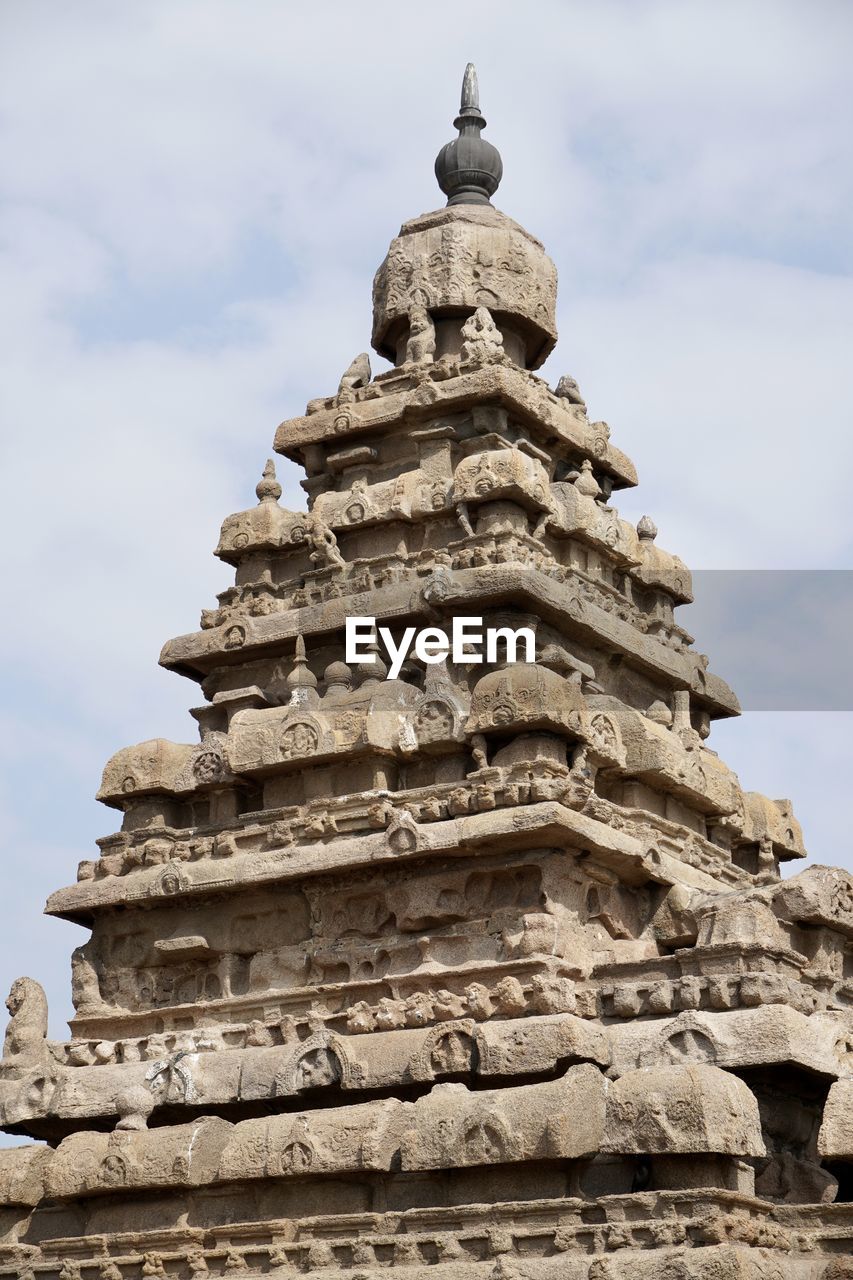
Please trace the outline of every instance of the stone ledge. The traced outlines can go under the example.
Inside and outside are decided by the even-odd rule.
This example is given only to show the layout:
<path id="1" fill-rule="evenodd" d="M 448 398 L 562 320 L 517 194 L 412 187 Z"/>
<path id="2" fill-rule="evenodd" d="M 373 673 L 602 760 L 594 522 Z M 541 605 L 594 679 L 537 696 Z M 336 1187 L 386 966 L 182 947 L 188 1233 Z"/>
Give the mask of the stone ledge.
<path id="1" fill-rule="evenodd" d="M 692 691 L 697 702 L 718 717 L 738 714 L 741 708 L 735 695 L 724 681 L 702 667 L 696 652 L 681 654 L 572 591 L 569 586 L 536 569 L 508 566 L 483 566 L 478 568 L 447 570 L 441 603 L 445 609 L 464 608 L 469 613 L 474 604 L 513 602 L 566 630 L 612 646 L 629 665 Z M 259 617 L 246 617 L 241 624 L 244 634 L 239 648 L 225 647 L 230 623 L 174 638 L 162 647 L 160 665 L 202 678 L 221 663 L 242 661 L 264 649 L 290 646 L 298 635 L 308 636 L 343 631 L 347 617 L 366 608 L 358 603 L 361 597 L 353 596 Z M 423 580 L 419 583 L 391 583 L 371 591 L 369 613 L 381 624 L 420 616 L 434 618 L 434 609 L 422 599 Z"/>
<path id="2" fill-rule="evenodd" d="M 152 1130 L 118 1129 L 110 1134 L 83 1132 L 69 1136 L 37 1167 L 48 1200 L 75 1200 L 81 1197 L 252 1180 L 364 1171 L 429 1170 L 591 1157 L 594 1153 L 751 1156 L 764 1154 L 757 1102 L 746 1086 L 736 1078 L 711 1066 L 674 1067 L 652 1072 L 633 1072 L 612 1083 L 593 1064 L 580 1064 L 552 1082 L 474 1093 L 463 1085 L 439 1085 L 417 1102 L 383 1101 L 232 1123 L 205 1117 L 190 1124 Z M 29 1171 L 33 1149 L 24 1148 L 8 1162 Z"/>
<path id="3" fill-rule="evenodd" d="M 184 897 L 304 878 L 327 871 L 444 856 L 465 856 L 485 848 L 522 850 L 550 841 L 594 853 L 633 883 L 641 883 L 650 877 L 665 883 L 669 874 L 711 892 L 719 886 L 710 875 L 683 865 L 669 855 L 656 856 L 653 867 L 644 865 L 647 849 L 638 839 L 556 802 L 542 802 L 532 805 L 493 810 L 418 826 L 417 847 L 398 851 L 390 847 L 385 831 L 304 846 L 288 845 L 280 849 L 233 855 L 225 865 L 221 860 L 143 868 L 129 876 L 79 882 L 49 896 L 46 913 L 76 919 L 88 913 L 122 903 Z M 163 874 L 172 869 L 171 879 Z"/>

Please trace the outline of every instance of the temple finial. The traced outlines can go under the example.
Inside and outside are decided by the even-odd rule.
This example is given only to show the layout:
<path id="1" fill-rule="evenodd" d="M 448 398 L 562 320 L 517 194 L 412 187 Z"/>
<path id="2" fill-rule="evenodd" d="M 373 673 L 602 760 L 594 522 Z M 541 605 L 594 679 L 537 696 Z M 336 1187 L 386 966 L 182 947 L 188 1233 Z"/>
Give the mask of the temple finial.
<path id="1" fill-rule="evenodd" d="M 262 478 L 256 487 L 256 492 L 259 502 L 277 502 L 282 494 L 282 489 L 276 478 L 275 464 L 272 459 L 268 459 L 264 468 Z"/>
<path id="2" fill-rule="evenodd" d="M 480 135 L 487 122 L 480 112 L 478 79 L 474 64 L 468 63 L 463 77 L 459 114 L 453 122 L 459 131 L 459 137 L 442 148 L 435 162 L 435 172 L 440 188 L 448 197 L 447 205 L 464 204 L 489 204 L 502 178 L 502 162 L 499 151 Z"/>
<path id="3" fill-rule="evenodd" d="M 294 705 L 316 700 L 318 696 L 316 692 L 317 679 L 308 665 L 304 638 L 299 632 L 296 637 L 294 659 L 294 665 L 285 682 L 291 693 L 290 703 Z"/>
<path id="4" fill-rule="evenodd" d="M 479 90 L 477 74 L 474 64 L 469 62 L 466 67 L 463 78 L 460 105 L 460 115 L 473 108 L 479 116 Z"/>

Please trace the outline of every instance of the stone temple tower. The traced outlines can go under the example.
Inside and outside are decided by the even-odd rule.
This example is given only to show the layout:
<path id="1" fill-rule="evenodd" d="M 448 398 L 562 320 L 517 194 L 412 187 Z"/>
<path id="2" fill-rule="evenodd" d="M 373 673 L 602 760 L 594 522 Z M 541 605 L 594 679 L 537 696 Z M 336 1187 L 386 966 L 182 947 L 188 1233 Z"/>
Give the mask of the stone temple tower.
<path id="1" fill-rule="evenodd" d="M 87 931 L 71 962 L 75 1014 L 67 1043 L 48 1041 L 44 992 L 28 977 L 13 982 L 0 1082 L 2 1128 L 34 1142 L 0 1152 L 0 1276 L 62 1280 L 259 1276 L 421 1280 L 833 1280 L 850 1277 L 853 1228 L 853 879 L 819 865 L 783 881 L 779 864 L 805 855 L 790 803 L 747 792 L 707 742 L 713 719 L 738 713 L 738 702 L 675 619 L 692 588 L 688 569 L 657 545 L 651 518 L 634 527 L 619 517 L 612 496 L 637 478 L 604 422 L 591 422 L 575 380 L 564 376 L 553 389 L 535 371 L 555 345 L 556 269 L 535 237 L 492 206 L 502 160 L 484 138 L 474 68 L 466 71 L 456 138 L 435 162 L 448 205 L 404 224 L 374 279 L 372 346 L 393 365 L 373 378 L 366 354 L 352 361 L 336 390 L 277 428 L 275 451 L 304 469 L 307 511 L 285 511 L 273 463 L 266 463 L 254 506 L 225 520 L 216 552 L 236 573 L 197 631 L 166 643 L 161 663 L 198 684 L 198 742 L 149 741 L 120 751 L 107 763 L 98 797 L 121 815 L 121 827 L 46 908 Z M 471 644 L 443 657 L 434 631 L 463 616 L 504 635 L 490 654 Z M 371 618 L 357 661 L 346 662 L 347 618 Z M 532 632 L 535 650 L 510 652 L 505 632 Z"/>

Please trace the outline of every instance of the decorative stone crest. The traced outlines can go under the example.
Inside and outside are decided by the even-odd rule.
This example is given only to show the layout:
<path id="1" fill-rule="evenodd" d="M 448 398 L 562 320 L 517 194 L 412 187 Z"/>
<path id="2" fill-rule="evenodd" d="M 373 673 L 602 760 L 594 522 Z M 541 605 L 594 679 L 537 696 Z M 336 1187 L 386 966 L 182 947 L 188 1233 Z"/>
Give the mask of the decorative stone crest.
<path id="1" fill-rule="evenodd" d="M 288 1096 L 311 1090 L 339 1086 L 345 1089 L 356 1088 L 361 1077 L 361 1068 L 353 1063 L 341 1039 L 325 1031 L 318 1031 L 294 1048 L 287 1063 L 277 1076 L 275 1092 L 277 1096 Z"/>
<path id="2" fill-rule="evenodd" d="M 395 853 L 402 853 L 411 852 L 418 848 L 420 843 L 420 833 L 418 825 L 411 813 L 407 809 L 394 810 L 386 829 L 386 838 L 389 846 Z"/>
<path id="3" fill-rule="evenodd" d="M 470 1074 L 475 1068 L 475 1023 L 469 1018 L 441 1024 L 432 1028 L 416 1055 L 412 1059 L 410 1069 L 413 1078 L 417 1080 L 433 1080 L 448 1075 Z"/>
<path id="4" fill-rule="evenodd" d="M 312 719 L 303 718 L 288 722 L 282 731 L 279 740 L 281 757 L 286 760 L 290 760 L 307 757 L 316 753 L 320 745 L 322 731 L 318 723 Z"/>

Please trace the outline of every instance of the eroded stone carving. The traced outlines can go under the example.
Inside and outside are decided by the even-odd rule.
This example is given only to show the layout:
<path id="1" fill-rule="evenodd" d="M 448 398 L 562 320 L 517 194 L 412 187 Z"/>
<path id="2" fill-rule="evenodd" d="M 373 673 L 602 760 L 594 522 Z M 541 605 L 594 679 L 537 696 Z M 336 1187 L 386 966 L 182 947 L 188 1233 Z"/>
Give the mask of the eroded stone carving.
<path id="1" fill-rule="evenodd" d="M 371 369 L 369 356 L 366 352 L 356 356 L 344 372 L 341 378 L 338 390 L 338 398 L 349 398 L 354 391 L 365 387 L 369 384 L 371 377 Z"/>
<path id="2" fill-rule="evenodd" d="M 480 306 L 462 327 L 463 344 L 462 349 L 462 359 L 472 363 L 486 363 L 500 359 L 503 354 L 503 338 L 486 306 Z"/>
<path id="3" fill-rule="evenodd" d="M 412 309 L 409 318 L 409 334 L 406 347 L 406 362 L 416 364 L 430 363 L 434 358 L 436 346 L 435 329 L 426 307 L 418 306 Z"/>
<path id="4" fill-rule="evenodd" d="M 48 1016 L 47 1000 L 43 989 L 39 983 L 27 977 L 20 977 L 14 981 L 6 1001 L 6 1007 L 10 1015 L 5 1036 L 3 1052 L 3 1069 L 27 1069 L 43 1061 L 47 1052 L 46 1040 L 48 1028 L 47 1022 Z"/>
<path id="5" fill-rule="evenodd" d="M 374 342 L 394 366 L 372 378 L 367 355 L 355 358 L 336 391 L 278 428 L 275 449 L 305 470 L 306 511 L 285 511 L 274 463 L 266 462 L 253 506 L 224 520 L 216 552 L 236 573 L 196 632 L 168 643 L 161 661 L 199 683 L 193 742 L 148 741 L 115 753 L 98 794 L 122 819 L 48 908 L 92 931 L 71 962 L 74 1015 L 67 1043 L 49 1042 L 44 992 L 28 978 L 13 984 L 0 1082 L 1 1124 L 40 1144 L 0 1151 L 0 1273 L 56 1280 L 317 1273 L 371 1280 L 392 1269 L 507 1280 L 836 1280 L 850 1242 L 851 1122 L 853 877 L 821 866 L 782 880 L 779 867 L 806 852 L 790 803 L 746 792 L 713 748 L 713 719 L 737 713 L 737 702 L 676 618 L 692 589 L 688 568 L 658 544 L 654 521 L 620 518 L 615 498 L 637 475 L 604 422 L 590 422 L 576 381 L 564 375 L 554 391 L 533 373 L 555 343 L 556 272 L 537 240 L 489 205 L 498 169 L 465 169 L 483 126 L 472 68 L 463 84 L 459 142 L 442 152 L 442 180 L 454 204 L 404 224 L 374 282 Z M 532 652 L 425 656 L 403 636 L 479 614 L 489 627 L 530 633 Z M 345 620 L 372 616 L 375 637 L 362 661 L 344 661 Z M 394 680 L 380 654 L 379 626 L 401 647 Z"/>

